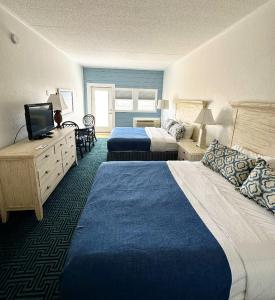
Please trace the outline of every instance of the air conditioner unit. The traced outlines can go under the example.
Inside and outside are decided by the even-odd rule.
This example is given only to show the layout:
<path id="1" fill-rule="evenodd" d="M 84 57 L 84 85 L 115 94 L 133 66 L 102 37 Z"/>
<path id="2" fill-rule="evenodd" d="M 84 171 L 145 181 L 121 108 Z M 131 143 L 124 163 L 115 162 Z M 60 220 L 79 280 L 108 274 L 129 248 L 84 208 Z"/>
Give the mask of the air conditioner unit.
<path id="1" fill-rule="evenodd" d="M 160 118 L 133 118 L 133 127 L 160 127 Z"/>

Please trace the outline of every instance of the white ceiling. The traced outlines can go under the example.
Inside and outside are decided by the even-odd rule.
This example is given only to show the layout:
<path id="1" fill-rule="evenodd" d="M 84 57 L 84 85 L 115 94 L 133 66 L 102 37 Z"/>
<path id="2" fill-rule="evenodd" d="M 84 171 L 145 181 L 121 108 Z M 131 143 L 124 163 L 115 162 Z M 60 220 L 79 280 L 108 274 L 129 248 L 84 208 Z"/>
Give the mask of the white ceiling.
<path id="1" fill-rule="evenodd" d="M 85 66 L 151 69 L 163 69 L 173 62 L 191 51 L 245 16 L 268 0 L 104 0 L 0 0 L 0 2 L 21 19 L 66 53 L 74 60 Z"/>

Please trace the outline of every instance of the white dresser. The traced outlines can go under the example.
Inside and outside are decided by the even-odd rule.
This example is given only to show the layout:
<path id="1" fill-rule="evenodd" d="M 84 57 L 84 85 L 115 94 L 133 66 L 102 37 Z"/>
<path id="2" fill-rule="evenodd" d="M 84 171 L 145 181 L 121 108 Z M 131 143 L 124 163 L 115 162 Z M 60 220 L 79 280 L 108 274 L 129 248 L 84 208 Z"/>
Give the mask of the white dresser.
<path id="1" fill-rule="evenodd" d="M 72 165 L 77 161 L 74 128 L 66 128 L 64 129 L 57 129 L 53 131 L 52 138 L 48 138 L 41 140 L 30 141 L 26 139 L 0 150 L 0 206 L 2 222 L 7 222 L 8 211 L 29 210 L 34 210 L 38 220 L 43 219 L 43 204 L 47 199 Z"/>

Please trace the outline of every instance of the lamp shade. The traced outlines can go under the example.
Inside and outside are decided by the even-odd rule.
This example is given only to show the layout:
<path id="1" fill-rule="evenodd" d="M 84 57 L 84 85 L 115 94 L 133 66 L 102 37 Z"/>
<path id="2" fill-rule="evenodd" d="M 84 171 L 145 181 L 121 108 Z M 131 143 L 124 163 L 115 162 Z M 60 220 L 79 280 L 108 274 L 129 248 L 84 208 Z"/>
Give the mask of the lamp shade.
<path id="1" fill-rule="evenodd" d="M 169 101 L 167 100 L 158 100 L 157 109 L 168 109 L 169 107 Z"/>
<path id="2" fill-rule="evenodd" d="M 215 122 L 212 113 L 211 109 L 203 108 L 200 112 L 198 116 L 195 121 L 195 123 L 198 123 L 204 125 L 215 125 Z"/>
<path id="3" fill-rule="evenodd" d="M 47 102 L 48 102 L 52 103 L 53 107 L 54 112 L 55 111 L 59 110 L 60 111 L 67 109 L 68 109 L 68 107 L 65 102 L 63 96 L 60 94 L 51 94 L 49 97 Z"/>

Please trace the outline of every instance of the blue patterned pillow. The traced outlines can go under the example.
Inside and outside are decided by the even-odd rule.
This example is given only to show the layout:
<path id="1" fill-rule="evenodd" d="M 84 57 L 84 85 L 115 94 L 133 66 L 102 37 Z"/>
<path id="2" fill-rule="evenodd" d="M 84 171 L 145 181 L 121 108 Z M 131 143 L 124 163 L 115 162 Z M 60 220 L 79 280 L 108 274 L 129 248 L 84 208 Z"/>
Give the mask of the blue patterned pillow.
<path id="1" fill-rule="evenodd" d="M 165 123 L 165 128 L 168 132 L 171 127 L 172 126 L 177 123 L 175 120 L 171 119 L 167 119 Z"/>
<path id="2" fill-rule="evenodd" d="M 175 137 L 177 141 L 178 141 L 183 138 L 184 138 L 185 128 L 183 124 L 175 123 L 177 124 L 172 125 L 168 131 L 169 134 Z"/>
<path id="3" fill-rule="evenodd" d="M 210 145 L 205 154 L 202 160 L 202 163 L 214 171 L 220 174 L 230 182 L 237 187 L 240 187 L 247 178 L 256 165 L 256 160 L 248 157 L 248 156 L 239 152 L 219 143 L 218 140 L 214 140 Z"/>
<path id="4" fill-rule="evenodd" d="M 275 213 L 275 171 L 270 168 L 265 161 L 261 159 L 261 160 L 257 161 L 256 167 L 252 171 L 248 177 L 239 190 L 242 194 L 255 201 L 260 205 L 265 207 Z"/>

